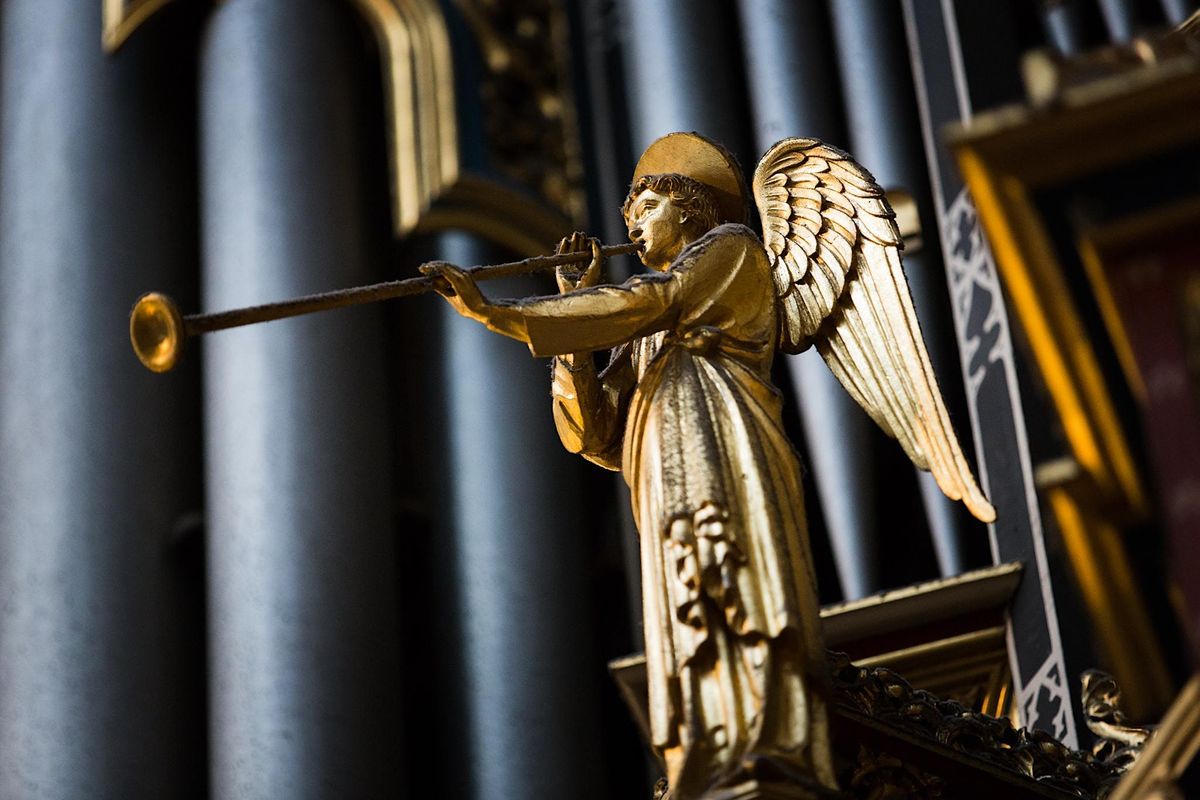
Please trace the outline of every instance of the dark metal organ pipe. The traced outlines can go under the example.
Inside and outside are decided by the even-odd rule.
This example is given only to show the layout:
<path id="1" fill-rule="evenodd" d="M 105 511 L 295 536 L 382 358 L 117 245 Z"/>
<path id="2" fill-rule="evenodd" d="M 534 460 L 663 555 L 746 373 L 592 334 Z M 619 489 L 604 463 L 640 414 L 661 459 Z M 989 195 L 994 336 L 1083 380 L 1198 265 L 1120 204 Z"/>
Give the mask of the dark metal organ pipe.
<path id="1" fill-rule="evenodd" d="M 396 683 L 396 580 L 381 318 L 378 306 L 228 331 L 208 342 L 204 353 L 209 525 L 211 772 L 213 798 L 394 796 L 398 787 Z M 362 52 L 350 13 L 335 4 L 270 1 L 221 5 L 214 10 L 201 51 L 200 115 L 205 308 L 223 308 L 370 281 L 374 277 L 364 196 L 363 133 L 355 103 L 365 103 Z"/>
<path id="2" fill-rule="evenodd" d="M 194 294 L 195 219 L 191 160 L 193 77 L 175 58 L 178 45 L 142 47 L 110 62 L 100 48 L 101 4 L 62 0 L 9 0 L 0 17 L 0 477 L 0 796 L 161 798 L 202 796 L 205 772 L 200 688 L 202 625 L 190 614 L 185 592 L 199 594 L 199 587 L 185 586 L 173 534 L 176 523 L 201 505 L 196 371 L 154 384 L 131 359 L 119 324 L 139 286 L 153 280 L 190 301 Z M 157 30 L 164 38 L 181 36 L 169 23 Z"/>
<path id="3" fill-rule="evenodd" d="M 817 0 L 741 0 L 739 7 L 756 149 L 761 154 L 782 137 L 799 136 L 819 138 L 844 149 L 847 145 L 839 90 L 832 76 L 834 62 L 825 4 Z M 788 360 L 811 458 L 814 481 L 829 532 L 844 598 L 855 599 L 882 589 L 879 583 L 874 476 L 871 464 L 872 422 L 832 375 L 814 348 Z"/>
<path id="4" fill-rule="evenodd" d="M 883 186 L 906 188 L 916 200 L 923 226 L 932 231 L 934 215 L 920 135 L 918 116 L 904 34 L 904 25 L 899 4 L 884 0 L 864 0 L 852 3 L 834 2 L 830 4 L 834 39 L 849 127 L 849 148 L 859 162 L 865 165 Z M 905 270 L 929 353 L 952 419 L 963 420 L 959 361 L 940 255 L 934 247 L 904 258 Z M 979 528 L 959 505 L 944 497 L 929 474 L 921 471 L 918 478 L 942 575 L 954 575 L 967 568 L 966 536 L 980 536 Z"/>

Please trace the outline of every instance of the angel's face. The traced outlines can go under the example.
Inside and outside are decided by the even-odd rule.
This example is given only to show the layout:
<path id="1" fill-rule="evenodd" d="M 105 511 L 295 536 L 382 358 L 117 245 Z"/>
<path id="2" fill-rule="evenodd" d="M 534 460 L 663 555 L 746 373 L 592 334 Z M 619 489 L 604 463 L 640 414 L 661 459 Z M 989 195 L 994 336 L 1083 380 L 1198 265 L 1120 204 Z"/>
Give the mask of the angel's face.
<path id="1" fill-rule="evenodd" d="M 666 271 L 688 242 L 686 234 L 686 217 L 677 205 L 666 195 L 647 189 L 640 193 L 631 206 L 626 220 L 631 240 L 642 244 L 640 259 L 649 268 L 658 271 Z"/>

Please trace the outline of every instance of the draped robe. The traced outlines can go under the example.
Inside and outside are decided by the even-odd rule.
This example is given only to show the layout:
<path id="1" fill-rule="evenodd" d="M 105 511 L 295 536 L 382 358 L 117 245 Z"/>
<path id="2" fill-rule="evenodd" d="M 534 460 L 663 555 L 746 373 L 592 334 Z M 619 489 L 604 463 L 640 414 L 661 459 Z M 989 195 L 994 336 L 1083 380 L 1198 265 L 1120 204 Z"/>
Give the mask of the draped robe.
<path id="1" fill-rule="evenodd" d="M 808 542 L 799 461 L 781 425 L 781 397 L 769 380 L 777 326 L 773 280 L 764 247 L 746 226 L 722 225 L 686 247 L 667 271 L 633 278 L 621 286 L 607 285 L 515 302 L 532 353 L 556 356 L 552 389 L 555 421 L 565 447 L 607 468 L 621 470 L 631 490 L 640 543 L 652 744 L 665 764 L 674 799 L 685 800 L 748 777 L 764 761 L 833 788 L 823 683 L 826 669 Z M 615 347 L 608 368 L 597 374 L 590 352 Z"/>

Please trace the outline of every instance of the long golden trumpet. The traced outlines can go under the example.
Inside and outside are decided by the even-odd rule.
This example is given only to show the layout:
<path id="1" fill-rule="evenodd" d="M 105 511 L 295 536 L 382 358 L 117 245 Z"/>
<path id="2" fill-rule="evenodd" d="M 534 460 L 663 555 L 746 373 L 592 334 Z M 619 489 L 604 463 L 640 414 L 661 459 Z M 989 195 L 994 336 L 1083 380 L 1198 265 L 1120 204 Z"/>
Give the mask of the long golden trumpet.
<path id="1" fill-rule="evenodd" d="M 143 365 L 153 372 L 167 372 L 178 363 L 187 340 L 200 334 L 321 311 L 426 293 L 434 289 L 438 277 L 423 276 L 303 296 L 289 300 L 214 313 L 182 315 L 173 300 L 163 293 L 149 292 L 140 296 L 130 313 L 129 331 L 133 350 Z M 538 256 L 514 262 L 472 267 L 464 270 L 478 281 L 520 275 L 570 264 L 588 262 L 593 255 L 590 251 Z M 601 247 L 601 253 L 606 257 L 638 252 L 641 244 L 631 243 Z"/>

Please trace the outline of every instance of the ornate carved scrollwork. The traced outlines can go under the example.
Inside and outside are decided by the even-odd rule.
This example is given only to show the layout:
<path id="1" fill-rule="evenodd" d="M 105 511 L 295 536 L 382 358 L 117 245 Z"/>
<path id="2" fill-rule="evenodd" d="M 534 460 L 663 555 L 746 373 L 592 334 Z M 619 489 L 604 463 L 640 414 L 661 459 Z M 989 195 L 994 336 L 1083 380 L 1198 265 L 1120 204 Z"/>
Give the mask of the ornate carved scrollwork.
<path id="1" fill-rule="evenodd" d="M 491 0 L 457 0 L 457 4 L 476 36 L 487 68 L 481 89 L 487 128 L 487 143 L 492 161 L 502 174 L 542 196 L 571 219 L 581 220 L 583 211 L 583 169 L 567 60 L 567 24 L 562 6 L 551 0 L 526 0 L 502 4 Z"/>
<path id="2" fill-rule="evenodd" d="M 1091 752 L 1095 757 L 1122 773 L 1130 769 L 1139 757 L 1148 738 L 1153 734 L 1155 726 L 1137 726 L 1130 723 L 1120 707 L 1121 692 L 1114 678 L 1107 673 L 1097 670 L 1087 670 L 1081 678 L 1082 689 L 1081 698 L 1087 726 L 1099 738 Z"/>
<path id="3" fill-rule="evenodd" d="M 977 760 L 1014 772 L 1077 797 L 1099 800 L 1109 794 L 1121 776 L 1118 767 L 1084 752 L 1070 749 L 1046 733 L 1013 727 L 1009 720 L 994 718 L 975 712 L 958 702 L 940 699 L 926 691 L 915 689 L 896 673 L 886 668 L 858 668 L 843 654 L 830 654 L 836 702 L 901 730 L 941 743 Z"/>

